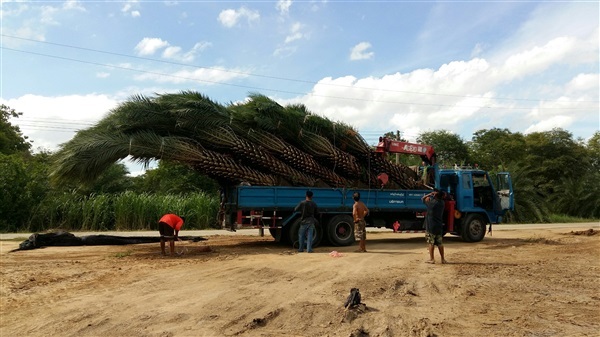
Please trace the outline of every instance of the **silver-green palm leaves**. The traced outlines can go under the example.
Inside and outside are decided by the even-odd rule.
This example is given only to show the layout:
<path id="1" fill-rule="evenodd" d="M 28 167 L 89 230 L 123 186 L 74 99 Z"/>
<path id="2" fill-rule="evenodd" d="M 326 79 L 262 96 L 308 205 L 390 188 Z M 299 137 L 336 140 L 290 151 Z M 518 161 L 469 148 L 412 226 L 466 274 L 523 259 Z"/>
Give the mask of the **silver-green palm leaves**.
<path id="1" fill-rule="evenodd" d="M 127 158 L 146 164 L 153 160 L 168 160 L 183 163 L 223 183 L 234 184 L 245 182 L 255 185 L 292 185 L 301 186 L 364 187 L 376 185 L 376 175 L 382 170 L 386 170 L 395 182 L 404 187 L 415 187 L 414 178 L 407 174 L 405 168 L 379 159 L 356 130 L 342 123 L 337 123 L 311 113 L 303 105 L 292 105 L 284 107 L 267 97 L 253 93 L 246 102 L 224 106 L 197 92 L 184 91 L 179 93 L 157 95 L 153 97 L 134 96 L 111 111 L 106 117 L 91 128 L 81 131 L 70 141 L 62 145 L 55 157 L 53 177 L 58 180 L 70 180 L 91 181 L 116 161 Z"/>

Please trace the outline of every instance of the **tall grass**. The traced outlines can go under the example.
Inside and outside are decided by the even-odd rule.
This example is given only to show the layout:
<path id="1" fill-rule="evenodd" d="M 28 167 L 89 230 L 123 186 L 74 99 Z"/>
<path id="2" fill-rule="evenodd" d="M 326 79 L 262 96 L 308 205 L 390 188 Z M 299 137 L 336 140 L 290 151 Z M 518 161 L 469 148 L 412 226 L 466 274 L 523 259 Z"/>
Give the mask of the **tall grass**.
<path id="1" fill-rule="evenodd" d="M 183 196 L 177 195 L 163 195 L 141 194 L 130 192 L 125 192 L 114 199 L 115 219 L 116 230 L 154 230 L 158 228 L 158 221 L 161 216 L 167 213 L 172 213 L 177 214 L 186 218 L 185 229 L 204 229 L 215 225 L 219 204 L 217 198 L 201 193 L 194 193 Z"/>
<path id="2" fill-rule="evenodd" d="M 551 223 L 572 223 L 593 222 L 598 222 L 600 219 L 588 218 L 577 217 L 563 214 L 550 214 L 549 217 Z"/>
<path id="3" fill-rule="evenodd" d="M 184 195 L 165 195 L 141 194 L 130 192 L 125 192 L 120 194 L 101 194 L 84 197 L 73 194 L 64 194 L 52 196 L 47 198 L 33 209 L 27 225 L 23 230 L 35 232 L 57 229 L 72 230 L 97 231 L 116 230 L 124 231 L 143 230 L 156 230 L 158 221 L 163 214 L 174 213 L 186 217 L 184 229 L 205 229 L 215 225 L 219 202 L 217 198 L 203 193 L 196 193 Z"/>

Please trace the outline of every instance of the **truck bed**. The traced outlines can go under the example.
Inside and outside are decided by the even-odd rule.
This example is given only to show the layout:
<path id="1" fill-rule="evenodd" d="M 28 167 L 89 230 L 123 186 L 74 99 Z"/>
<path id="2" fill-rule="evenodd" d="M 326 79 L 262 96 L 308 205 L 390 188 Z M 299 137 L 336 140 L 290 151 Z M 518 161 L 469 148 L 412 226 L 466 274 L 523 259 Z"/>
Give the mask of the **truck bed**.
<path id="1" fill-rule="evenodd" d="M 371 211 L 381 211 L 426 210 L 426 207 L 421 200 L 422 196 L 431 191 L 425 190 L 388 190 L 366 189 L 351 189 L 311 188 L 314 194 L 313 199 L 321 211 L 351 211 L 354 202 L 352 198 L 353 192 L 360 192 L 362 200 Z M 274 187 L 264 186 L 237 186 L 234 200 L 229 200 L 236 204 L 237 209 L 256 210 L 291 210 L 301 201 L 305 199 L 306 187 L 292 187 L 278 186 Z"/>

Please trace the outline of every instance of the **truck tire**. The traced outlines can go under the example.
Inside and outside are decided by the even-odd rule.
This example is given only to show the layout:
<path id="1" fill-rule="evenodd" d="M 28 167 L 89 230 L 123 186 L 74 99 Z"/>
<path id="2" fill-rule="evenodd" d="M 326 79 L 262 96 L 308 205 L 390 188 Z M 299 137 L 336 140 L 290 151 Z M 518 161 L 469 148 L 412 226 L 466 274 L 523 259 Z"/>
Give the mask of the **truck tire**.
<path id="1" fill-rule="evenodd" d="M 479 242 L 484 238 L 486 229 L 486 222 L 482 216 L 478 214 L 469 214 L 465 219 L 462 224 L 461 231 L 461 236 L 464 241 L 469 242 Z"/>
<path id="2" fill-rule="evenodd" d="M 335 246 L 349 246 L 355 242 L 354 231 L 354 222 L 352 216 L 348 215 L 337 215 L 332 218 L 327 224 L 326 230 L 328 238 L 331 244 Z"/>
<path id="3" fill-rule="evenodd" d="M 298 218 L 289 225 L 290 227 L 287 233 L 289 241 L 293 246 L 294 248 L 298 247 L 299 238 L 298 234 L 300 227 L 301 220 L 302 219 Z M 323 231 L 321 226 L 317 225 L 315 227 L 315 232 L 313 236 L 313 242 L 312 244 L 313 248 L 319 246 L 323 237 Z"/>

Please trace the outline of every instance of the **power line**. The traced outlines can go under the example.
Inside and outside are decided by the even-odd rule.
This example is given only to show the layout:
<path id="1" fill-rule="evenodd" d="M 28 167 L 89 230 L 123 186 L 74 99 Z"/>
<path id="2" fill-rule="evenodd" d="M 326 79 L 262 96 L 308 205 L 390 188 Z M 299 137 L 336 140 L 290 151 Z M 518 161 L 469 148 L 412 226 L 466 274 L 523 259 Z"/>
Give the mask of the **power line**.
<path id="1" fill-rule="evenodd" d="M 446 94 L 426 92 L 419 92 L 380 88 L 373 88 L 347 85 L 332 83 L 322 83 L 311 81 L 246 72 L 194 65 L 171 61 L 149 58 L 101 50 L 39 40 L 20 37 L 4 34 L 0 34 L 0 36 L 27 41 L 44 44 L 111 55 L 136 59 L 167 64 L 200 69 L 204 69 L 253 77 L 257 77 L 308 84 L 315 85 L 320 85 L 344 88 L 388 92 L 421 95 L 449 97 L 466 98 L 486 99 L 486 97 L 467 95 Z M 73 61 L 86 63 L 85 61 L 25 51 L 3 47 L 4 49 L 50 57 L 60 58 Z M 493 97 L 494 100 L 528 101 L 535 102 L 541 101 L 541 99 L 515 98 L 503 97 Z M 174 76 L 169 77 L 177 77 L 182 79 L 227 85 L 231 84 L 215 81 L 210 81 Z M 280 90 L 261 88 L 254 88 L 256 89 L 295 94 L 307 94 Z M 89 62 L 92 64 L 131 70 L 131 68 L 121 67 Z M 595 103 L 600 101 L 594 100 L 588 101 L 579 101 L 577 102 Z M 340 98 L 341 97 L 324 96 L 307 93 L 310 95 L 324 97 Z M 167 74 L 148 72 L 149 73 L 164 76 L 170 76 Z M 420 104 L 418 103 L 406 103 L 398 102 L 402 104 Z M 235 85 L 246 88 L 252 88 L 254 87 Z M 438 106 L 454 106 L 452 105 L 435 105 Z M 133 70 L 137 71 L 145 72 L 141 70 Z M 368 102 L 373 100 L 364 100 Z"/>
<path id="2" fill-rule="evenodd" d="M 413 105 L 437 107 L 467 108 L 486 109 L 499 109 L 522 110 L 530 110 L 532 107 L 503 107 L 481 106 L 458 106 L 450 104 L 419 103 L 415 102 L 392 101 L 372 99 L 364 99 L 352 97 L 346 97 L 326 95 L 321 95 L 313 93 L 296 92 L 276 89 L 256 87 L 201 79 L 193 78 L 138 69 L 120 66 L 82 60 L 21 50 L 2 46 L 0 49 L 2 49 L 35 55 L 82 63 L 136 72 L 187 80 L 192 81 L 209 83 L 249 89 L 291 94 L 298 95 L 307 95 L 317 97 L 364 102 L 371 102 L 391 104 Z M 581 110 L 598 109 L 595 107 L 551 107 L 547 108 L 540 108 L 543 110 Z"/>
<path id="3" fill-rule="evenodd" d="M 13 119 L 14 122 L 20 122 L 18 121 L 24 122 L 39 123 L 56 124 L 63 125 L 67 124 L 68 125 L 91 126 L 95 124 L 94 122 L 86 121 L 79 121 L 68 119 L 70 120 L 58 120 L 55 118 L 51 119 L 47 118 L 36 118 L 21 117 Z"/>

